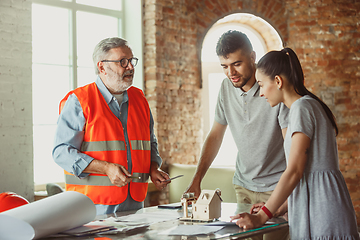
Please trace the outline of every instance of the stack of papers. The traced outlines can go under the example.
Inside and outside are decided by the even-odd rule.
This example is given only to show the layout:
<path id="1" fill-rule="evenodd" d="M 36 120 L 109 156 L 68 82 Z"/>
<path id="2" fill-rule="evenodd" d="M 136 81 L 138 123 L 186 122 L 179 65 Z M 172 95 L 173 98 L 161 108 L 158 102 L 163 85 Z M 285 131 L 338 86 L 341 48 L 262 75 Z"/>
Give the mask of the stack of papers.
<path id="1" fill-rule="evenodd" d="M 120 217 L 117 218 L 116 221 L 121 222 L 139 222 L 151 224 L 161 222 L 173 220 L 175 220 L 181 217 L 182 217 L 183 212 L 173 211 L 158 211 L 154 212 L 150 212 L 138 213 Z"/>
<path id="2" fill-rule="evenodd" d="M 204 234 L 207 235 L 218 231 L 225 227 L 223 226 L 218 226 L 198 225 L 180 225 L 175 227 L 174 227 L 159 233 L 161 235 L 170 235 L 168 236 L 175 235 L 188 236 Z"/>
<path id="3" fill-rule="evenodd" d="M 110 217 L 105 219 L 94 221 L 93 220 L 92 224 L 106 227 L 106 226 L 110 226 L 113 228 L 110 230 L 102 233 L 107 234 L 111 234 L 124 233 L 135 229 L 146 228 L 150 225 L 150 224 L 142 222 L 121 222 L 117 220 L 117 219 L 113 217 Z"/>
<path id="4" fill-rule="evenodd" d="M 155 211 L 157 212 L 148 212 L 132 214 L 120 217 L 114 218 L 116 217 L 111 217 L 104 219 L 94 221 L 88 224 L 92 224 L 97 226 L 108 227 L 112 227 L 112 229 L 109 229 L 103 232 L 96 232 L 99 234 L 103 233 L 106 234 L 112 234 L 123 233 L 137 229 L 143 228 L 147 228 L 149 225 L 160 222 L 175 220 L 182 216 L 182 212 L 172 211 L 159 211 L 161 212 Z"/>
<path id="5" fill-rule="evenodd" d="M 86 236 L 94 234 L 104 233 L 108 233 L 108 232 L 113 230 L 116 229 L 115 227 L 111 226 L 97 225 L 93 223 L 89 223 L 82 226 L 65 231 L 55 235 L 53 235 L 53 237 L 68 236 L 75 236 L 77 237 L 82 236 Z"/>

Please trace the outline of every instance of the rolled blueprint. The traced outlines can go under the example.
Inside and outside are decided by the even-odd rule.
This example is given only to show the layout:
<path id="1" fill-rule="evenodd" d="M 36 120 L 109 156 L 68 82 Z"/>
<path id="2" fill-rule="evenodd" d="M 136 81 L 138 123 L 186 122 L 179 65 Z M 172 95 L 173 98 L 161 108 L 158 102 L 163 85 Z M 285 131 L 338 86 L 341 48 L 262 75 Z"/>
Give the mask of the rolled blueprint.
<path id="1" fill-rule="evenodd" d="M 96 215 L 96 209 L 94 204 L 90 198 L 80 193 L 72 191 L 67 191 L 19 207 L 0 213 L 0 239 L 36 239 L 68 230 L 77 227 L 81 226 L 93 220 Z"/>

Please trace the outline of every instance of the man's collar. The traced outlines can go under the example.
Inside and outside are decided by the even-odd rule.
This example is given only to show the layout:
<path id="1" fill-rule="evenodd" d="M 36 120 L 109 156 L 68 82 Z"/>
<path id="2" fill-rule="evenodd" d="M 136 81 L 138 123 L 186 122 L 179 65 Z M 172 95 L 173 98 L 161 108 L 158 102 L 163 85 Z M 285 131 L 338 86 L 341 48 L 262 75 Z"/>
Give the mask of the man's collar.
<path id="1" fill-rule="evenodd" d="M 252 86 L 250 90 L 246 92 L 239 88 L 240 92 L 241 92 L 240 95 L 242 96 L 247 95 L 252 96 L 256 96 L 257 92 L 258 92 L 260 87 L 257 82 L 256 80 L 253 86 Z"/>

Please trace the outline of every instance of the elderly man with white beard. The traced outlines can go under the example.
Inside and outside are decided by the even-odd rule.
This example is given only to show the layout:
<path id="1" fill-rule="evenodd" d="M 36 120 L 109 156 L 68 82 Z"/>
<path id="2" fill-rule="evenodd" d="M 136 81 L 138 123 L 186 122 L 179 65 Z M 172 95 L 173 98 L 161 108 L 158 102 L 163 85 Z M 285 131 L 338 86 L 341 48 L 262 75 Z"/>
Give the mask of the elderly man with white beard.
<path id="1" fill-rule="evenodd" d="M 158 151 L 157 140 L 153 129 L 154 123 L 149 105 L 142 91 L 132 86 L 134 73 L 134 68 L 138 62 L 126 40 L 116 37 L 102 40 L 96 46 L 93 53 L 93 59 L 97 79 L 92 83 L 69 92 L 60 103 L 60 115 L 58 120 L 53 152 L 54 161 L 65 170 L 66 191 L 76 191 L 87 195 L 96 205 L 97 215 L 113 213 L 128 210 L 136 210 L 144 207 L 144 201 L 147 192 L 149 176 L 159 190 L 163 189 L 170 181 L 164 181 L 170 178 L 167 173 L 163 172 L 160 168 L 162 161 Z"/>

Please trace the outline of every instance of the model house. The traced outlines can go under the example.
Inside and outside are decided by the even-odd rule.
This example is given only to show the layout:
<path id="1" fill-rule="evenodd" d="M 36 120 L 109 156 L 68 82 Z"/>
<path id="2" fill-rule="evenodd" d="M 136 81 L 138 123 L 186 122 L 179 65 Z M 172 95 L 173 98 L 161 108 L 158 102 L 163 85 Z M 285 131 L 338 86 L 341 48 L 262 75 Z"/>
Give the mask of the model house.
<path id="1" fill-rule="evenodd" d="M 200 195 L 197 201 L 193 207 L 193 219 L 200 220 L 209 221 L 220 218 L 221 214 L 221 200 L 222 202 L 219 192 L 216 190 L 203 190 Z"/>

